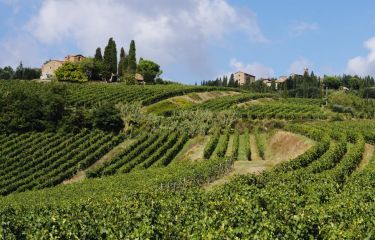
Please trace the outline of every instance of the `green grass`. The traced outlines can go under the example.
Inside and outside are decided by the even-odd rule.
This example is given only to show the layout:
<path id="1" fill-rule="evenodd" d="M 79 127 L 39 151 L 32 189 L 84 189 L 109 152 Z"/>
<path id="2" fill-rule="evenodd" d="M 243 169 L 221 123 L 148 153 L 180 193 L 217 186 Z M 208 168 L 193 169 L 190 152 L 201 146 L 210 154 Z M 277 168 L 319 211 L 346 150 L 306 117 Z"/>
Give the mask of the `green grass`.
<path id="1" fill-rule="evenodd" d="M 238 160 L 251 160 L 251 157 L 250 142 L 248 133 L 245 133 L 239 136 L 239 143 L 238 156 Z"/>
<path id="2" fill-rule="evenodd" d="M 163 115 L 163 113 L 181 108 L 191 107 L 193 104 L 184 98 L 176 97 L 176 98 L 165 100 L 159 102 L 151 105 L 145 108 L 147 113 L 151 113 L 159 115 Z"/>

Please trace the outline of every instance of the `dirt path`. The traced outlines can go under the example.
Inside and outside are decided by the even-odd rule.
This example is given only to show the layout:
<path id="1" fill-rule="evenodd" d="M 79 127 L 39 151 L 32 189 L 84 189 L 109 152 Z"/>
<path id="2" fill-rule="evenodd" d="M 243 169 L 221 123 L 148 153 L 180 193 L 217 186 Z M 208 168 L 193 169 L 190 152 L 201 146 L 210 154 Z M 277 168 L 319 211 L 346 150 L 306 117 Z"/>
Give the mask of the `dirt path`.
<path id="1" fill-rule="evenodd" d="M 188 160 L 189 161 L 197 161 L 195 160 L 203 159 L 203 153 L 205 145 L 207 144 L 210 138 L 210 136 L 197 136 L 196 138 L 190 139 L 184 147 L 176 157 L 174 161 L 172 162 L 184 161 Z"/>
<path id="2" fill-rule="evenodd" d="M 245 102 L 237 104 L 238 107 L 247 107 L 252 105 L 261 104 L 268 103 L 274 101 L 274 99 L 270 98 L 261 98 L 263 99 L 258 99 L 252 100 Z"/>
<path id="3" fill-rule="evenodd" d="M 357 169 L 359 171 L 363 170 L 368 164 L 373 157 L 374 153 L 375 147 L 374 145 L 366 144 L 362 159 Z"/>
<path id="4" fill-rule="evenodd" d="M 275 166 L 276 164 L 293 159 L 297 157 L 302 154 L 315 144 L 315 142 L 303 136 L 283 131 L 278 131 L 267 141 L 266 146 L 266 159 L 264 160 L 260 159 L 256 146 L 255 141 L 254 135 L 250 135 L 250 139 L 252 154 L 252 161 L 235 161 L 233 170 L 226 175 L 219 179 L 211 183 L 202 187 L 206 190 L 210 190 L 218 186 L 220 186 L 230 181 L 235 175 L 256 174 L 261 174 L 263 171 L 268 170 Z"/>
<path id="5" fill-rule="evenodd" d="M 185 99 L 195 103 L 202 103 L 206 101 L 214 99 L 219 97 L 230 96 L 238 95 L 240 94 L 239 92 L 229 91 L 215 91 L 211 92 L 208 92 L 192 93 L 181 97 L 185 97 Z"/>
<path id="6" fill-rule="evenodd" d="M 114 148 L 100 159 L 88 168 L 84 170 L 79 171 L 76 175 L 69 179 L 65 180 L 62 184 L 69 184 L 81 181 L 86 177 L 86 171 L 91 170 L 101 165 L 105 162 L 110 160 L 117 156 L 120 153 L 127 147 L 135 141 L 134 139 L 127 139 Z"/>
<path id="7" fill-rule="evenodd" d="M 188 107 L 208 101 L 214 99 L 227 96 L 232 96 L 240 94 L 239 92 L 229 91 L 215 91 L 211 92 L 190 93 L 185 95 L 172 97 L 155 103 L 143 108 L 142 107 L 142 111 L 148 113 L 161 114 L 166 111 L 171 110 Z"/>

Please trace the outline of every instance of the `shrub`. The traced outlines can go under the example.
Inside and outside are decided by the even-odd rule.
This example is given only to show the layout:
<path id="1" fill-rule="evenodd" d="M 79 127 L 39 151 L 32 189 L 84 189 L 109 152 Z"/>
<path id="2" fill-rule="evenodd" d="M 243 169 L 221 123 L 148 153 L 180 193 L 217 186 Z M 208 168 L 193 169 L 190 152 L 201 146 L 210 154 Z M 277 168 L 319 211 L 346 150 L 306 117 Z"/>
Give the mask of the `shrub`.
<path id="1" fill-rule="evenodd" d="M 69 62 L 65 62 L 64 64 L 55 71 L 55 75 L 58 81 L 63 81 L 78 82 L 82 83 L 83 82 L 87 82 L 88 78 L 84 72 L 84 70 L 80 65 L 73 63 Z"/>
<path id="2" fill-rule="evenodd" d="M 115 108 L 112 104 L 107 103 L 102 105 L 101 105 L 95 109 L 92 115 L 92 118 L 93 126 L 100 129 L 107 131 L 115 131 L 117 132 L 124 128 L 124 124 L 120 114 L 119 110 Z"/>

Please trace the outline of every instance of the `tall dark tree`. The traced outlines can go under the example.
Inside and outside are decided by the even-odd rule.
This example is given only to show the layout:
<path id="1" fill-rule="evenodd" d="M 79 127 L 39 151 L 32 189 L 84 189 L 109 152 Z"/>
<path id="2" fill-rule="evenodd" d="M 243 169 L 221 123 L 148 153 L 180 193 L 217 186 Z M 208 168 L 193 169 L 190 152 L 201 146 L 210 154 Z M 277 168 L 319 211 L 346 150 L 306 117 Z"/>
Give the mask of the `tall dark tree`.
<path id="1" fill-rule="evenodd" d="M 95 60 L 99 60 L 99 61 L 103 60 L 102 51 L 101 53 L 101 49 L 99 46 L 96 50 L 95 57 L 94 56 Z"/>
<path id="2" fill-rule="evenodd" d="M 17 79 L 23 79 L 24 75 L 23 77 L 24 73 L 24 69 L 22 61 L 21 61 L 19 65 L 16 69 L 14 78 Z"/>
<path id="3" fill-rule="evenodd" d="M 236 85 L 234 78 L 234 76 L 235 75 L 231 74 L 229 79 L 228 86 L 229 87 L 235 87 Z"/>
<path id="4" fill-rule="evenodd" d="M 128 63 L 128 72 L 132 74 L 136 73 L 137 68 L 136 51 L 136 46 L 134 40 L 132 40 L 130 46 L 129 50 Z"/>
<path id="5" fill-rule="evenodd" d="M 224 76 L 223 82 L 223 86 L 226 87 L 228 86 L 228 77 L 226 76 Z"/>
<path id="6" fill-rule="evenodd" d="M 109 67 L 110 72 L 114 74 L 117 74 L 117 53 L 116 44 L 112 37 L 110 38 L 104 52 L 104 60 L 105 64 Z"/>
<path id="7" fill-rule="evenodd" d="M 124 75 L 123 74 L 126 70 L 125 65 L 124 67 L 125 63 L 126 59 L 127 61 L 126 56 L 126 54 L 124 49 L 122 46 L 120 53 L 120 60 L 118 66 L 118 75 L 120 76 Z"/>

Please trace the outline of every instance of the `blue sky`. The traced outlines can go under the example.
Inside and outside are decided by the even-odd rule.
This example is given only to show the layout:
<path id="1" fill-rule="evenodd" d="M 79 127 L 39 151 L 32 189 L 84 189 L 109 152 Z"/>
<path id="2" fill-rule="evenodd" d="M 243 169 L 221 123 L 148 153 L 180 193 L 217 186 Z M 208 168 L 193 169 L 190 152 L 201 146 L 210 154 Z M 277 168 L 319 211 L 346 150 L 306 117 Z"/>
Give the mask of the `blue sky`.
<path id="1" fill-rule="evenodd" d="M 142 57 L 156 61 L 162 66 L 164 78 L 191 84 L 240 70 L 248 72 L 260 77 L 276 77 L 302 71 L 305 66 L 320 75 L 349 73 L 363 75 L 375 75 L 375 2 L 367 0 L 360 1 L 338 0 L 325 1 L 321 0 L 309 1 L 285 0 L 281 1 L 259 0 L 186 0 L 182 1 L 166 0 L 153 1 L 149 0 L 44 0 L 0 0 L 0 67 L 8 65 L 15 66 L 22 60 L 25 65 L 39 67 L 48 59 L 62 59 L 65 55 L 79 53 L 89 56 L 93 55 L 97 46 L 104 47 L 109 37 L 114 37 L 118 47 L 124 46 L 127 51 L 131 38 L 136 40 L 138 57 Z"/>

